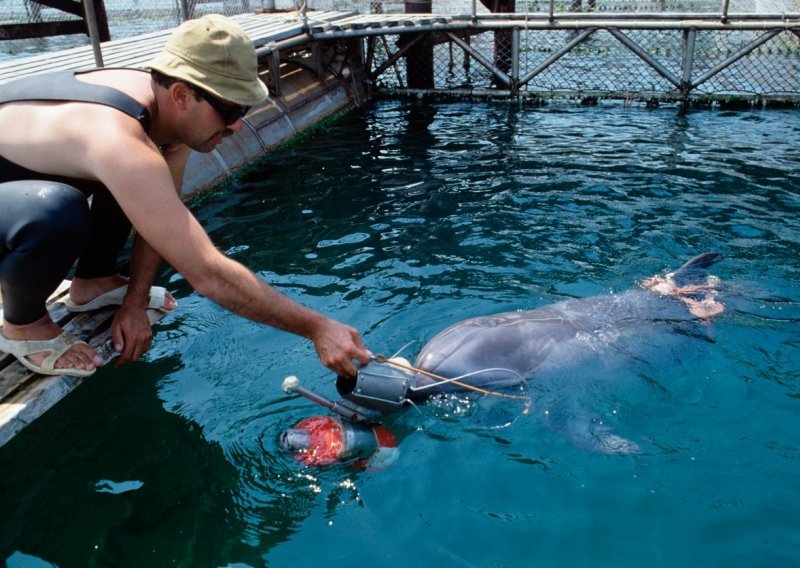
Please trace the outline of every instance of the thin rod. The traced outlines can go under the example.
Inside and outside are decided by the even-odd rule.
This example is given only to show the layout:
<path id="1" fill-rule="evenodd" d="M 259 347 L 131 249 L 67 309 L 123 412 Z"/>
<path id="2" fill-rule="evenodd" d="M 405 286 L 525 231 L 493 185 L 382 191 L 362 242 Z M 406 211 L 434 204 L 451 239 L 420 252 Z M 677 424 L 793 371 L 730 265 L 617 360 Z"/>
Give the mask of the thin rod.
<path id="1" fill-rule="evenodd" d="M 649 65 L 659 74 L 675 86 L 680 88 L 681 84 L 679 79 L 651 56 L 640 46 L 617 29 L 611 28 L 607 31 L 616 38 L 635 54 Z"/>
<path id="2" fill-rule="evenodd" d="M 582 32 L 560 49 L 554 53 L 543 62 L 540 65 L 520 79 L 519 86 L 522 86 L 526 84 L 535 77 L 541 73 L 579 44 L 586 40 L 591 35 L 596 31 L 596 28 L 591 28 Z"/>
<path id="3" fill-rule="evenodd" d="M 746 46 L 742 48 L 730 57 L 705 73 L 694 82 L 690 87 L 694 88 L 698 86 L 748 54 L 778 34 L 782 30 L 770 30 Z"/>
<path id="4" fill-rule="evenodd" d="M 520 31 L 518 28 L 514 28 L 512 32 L 512 52 L 511 85 L 512 89 L 517 89 L 519 82 L 520 58 Z"/>
<path id="5" fill-rule="evenodd" d="M 720 20 L 723 23 L 727 23 L 728 18 L 729 0 L 723 0 L 722 3 L 722 12 Z"/>
<path id="6" fill-rule="evenodd" d="M 93 0 L 83 0 L 85 18 L 91 42 L 96 66 L 101 69 L 104 65 L 99 37 L 100 37 Z"/>
<path id="7" fill-rule="evenodd" d="M 511 79 L 507 74 L 495 66 L 462 39 L 450 32 L 446 32 L 446 35 L 454 42 L 462 48 L 465 52 L 471 56 L 493 74 L 508 87 L 511 85 Z"/>

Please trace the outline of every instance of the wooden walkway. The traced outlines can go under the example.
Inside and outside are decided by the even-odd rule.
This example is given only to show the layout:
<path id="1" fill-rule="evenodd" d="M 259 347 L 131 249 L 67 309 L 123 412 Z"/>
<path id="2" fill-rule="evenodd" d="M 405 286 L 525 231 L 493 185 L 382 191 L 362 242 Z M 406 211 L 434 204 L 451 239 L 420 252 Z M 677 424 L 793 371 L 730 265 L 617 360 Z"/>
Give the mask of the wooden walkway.
<path id="1" fill-rule="evenodd" d="M 0 62 L 0 83 L 26 76 L 52 71 L 71 69 L 88 69 L 96 67 L 92 47 L 88 45 L 53 53 L 44 53 L 39 55 Z M 159 52 L 173 30 L 169 29 L 108 42 L 101 44 L 104 67 L 141 67 Z M 231 16 L 230 19 L 240 25 L 253 41 L 257 48 L 266 46 L 289 39 L 303 37 L 303 23 L 295 13 L 281 13 L 277 14 L 254 14 Z M 314 21 L 324 24 L 352 16 L 355 12 L 330 11 L 326 12 L 314 12 Z"/>

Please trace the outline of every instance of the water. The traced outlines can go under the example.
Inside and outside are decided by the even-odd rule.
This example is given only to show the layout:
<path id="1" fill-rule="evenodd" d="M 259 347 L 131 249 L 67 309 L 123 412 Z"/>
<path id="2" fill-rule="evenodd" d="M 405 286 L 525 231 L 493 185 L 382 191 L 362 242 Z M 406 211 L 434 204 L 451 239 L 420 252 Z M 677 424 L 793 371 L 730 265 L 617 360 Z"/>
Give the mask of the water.
<path id="1" fill-rule="evenodd" d="M 237 318 L 192 292 L 180 275 L 164 275 L 181 308 L 158 325 L 155 344 L 143 363 L 102 370 L 0 451 L 0 555 L 11 566 L 227 566 L 345 565 L 422 566 L 794 566 L 800 550 L 798 506 L 800 371 L 797 326 L 800 316 L 800 150 L 797 111 L 730 112 L 557 105 L 526 109 L 504 103 L 440 103 L 380 100 L 293 148 L 275 153 L 196 210 L 218 246 L 300 301 L 359 328 L 372 351 L 389 355 L 411 340 L 408 356 L 445 326 L 464 318 L 626 289 L 703 251 L 718 250 L 729 256 L 713 270 L 724 280 L 728 312 L 713 323 L 711 342 L 687 338 L 685 353 L 670 353 L 664 365 L 638 365 L 592 404 L 617 431 L 647 448 L 640 456 L 605 456 L 581 450 L 534 418 L 506 409 L 515 419 L 508 428 L 486 419 L 501 410 L 494 400 L 469 398 L 401 413 L 388 424 L 401 440 L 399 460 L 383 471 L 360 471 L 344 465 L 305 470 L 278 448 L 279 433 L 318 411 L 310 402 L 281 393 L 281 378 L 295 373 L 308 385 L 333 397 L 332 379 L 304 340 Z"/>

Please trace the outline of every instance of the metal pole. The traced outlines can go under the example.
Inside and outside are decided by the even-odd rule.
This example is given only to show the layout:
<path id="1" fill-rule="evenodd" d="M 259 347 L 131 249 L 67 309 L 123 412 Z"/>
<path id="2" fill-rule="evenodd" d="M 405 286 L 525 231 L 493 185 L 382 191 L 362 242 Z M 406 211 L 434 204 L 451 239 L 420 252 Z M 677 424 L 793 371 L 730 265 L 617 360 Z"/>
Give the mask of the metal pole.
<path id="1" fill-rule="evenodd" d="M 548 15 L 548 19 L 551 23 L 554 19 L 554 0 L 549 0 Z"/>
<path id="2" fill-rule="evenodd" d="M 727 59 L 708 71 L 694 82 L 691 86 L 692 90 L 709 79 L 762 45 L 771 39 L 783 30 L 772 30 L 767 32 L 732 55 Z"/>
<path id="3" fill-rule="evenodd" d="M 187 0 L 180 0 L 180 15 L 181 21 L 186 21 L 191 19 L 190 12 Z"/>
<path id="4" fill-rule="evenodd" d="M 514 28 L 512 31 L 512 55 L 511 84 L 511 90 L 517 90 L 517 86 L 519 81 L 520 59 L 520 32 L 519 28 Z"/>
<path id="5" fill-rule="evenodd" d="M 683 70 L 681 86 L 684 95 L 688 95 L 691 88 L 691 77 L 693 64 L 693 60 L 696 40 L 697 30 L 693 29 L 684 30 L 683 62 L 682 64 Z"/>
<path id="6" fill-rule="evenodd" d="M 352 30 L 322 31 L 279 42 L 281 49 L 302 44 L 311 39 L 317 41 L 326 41 L 336 39 L 350 39 L 356 35 L 363 36 L 428 32 L 450 32 L 467 30 L 484 31 L 510 30 L 521 25 L 519 21 L 510 21 L 482 22 L 482 17 L 476 22 L 465 26 L 458 23 L 421 25 L 410 25 L 401 29 L 397 27 L 370 28 L 359 30 L 357 34 Z M 655 22 L 644 24 L 632 22 L 604 20 L 590 22 L 595 29 L 640 30 L 680 30 L 693 28 L 699 31 L 758 31 L 779 27 L 781 31 L 790 31 L 800 36 L 800 29 L 792 22 L 782 21 L 773 26 L 771 21 L 754 22 L 750 23 L 733 21 L 723 25 L 716 19 L 712 22 L 703 22 L 693 21 L 688 25 L 679 23 Z M 559 16 L 557 28 L 549 23 L 529 21 L 525 28 L 527 30 L 578 30 L 585 29 L 585 25 L 567 23 Z"/>
<path id="7" fill-rule="evenodd" d="M 536 68 L 528 73 L 518 81 L 518 86 L 522 86 L 526 84 L 570 51 L 576 46 L 585 40 L 597 30 L 597 28 L 590 28 L 583 31 L 569 42 L 549 57 Z"/>
<path id="8" fill-rule="evenodd" d="M 477 0 L 472 0 L 472 18 L 473 20 L 477 19 Z"/>
<path id="9" fill-rule="evenodd" d="M 302 20 L 304 33 L 309 29 L 308 23 L 307 8 L 307 0 L 299 0 L 299 6 L 297 10 L 298 14 Z M 297 0 L 296 1 L 297 6 Z"/>
<path id="10" fill-rule="evenodd" d="M 85 18 L 92 46 L 96 66 L 100 68 L 104 66 L 100 44 L 99 33 L 94 5 L 92 0 L 83 0 Z"/>
<path id="11" fill-rule="evenodd" d="M 649 65 L 660 75 L 670 82 L 677 88 L 681 87 L 680 79 L 675 76 L 660 63 L 656 60 L 643 48 L 638 44 L 629 38 L 616 28 L 609 28 L 608 32 L 619 40 L 625 46 Z"/>
<path id="12" fill-rule="evenodd" d="M 268 63 L 271 76 L 273 80 L 273 88 L 276 96 L 280 97 L 282 95 L 280 71 L 280 51 L 276 49 L 272 53 Z"/>
<path id="13" fill-rule="evenodd" d="M 727 23 L 728 19 L 729 0 L 723 0 L 722 5 L 721 23 Z"/>

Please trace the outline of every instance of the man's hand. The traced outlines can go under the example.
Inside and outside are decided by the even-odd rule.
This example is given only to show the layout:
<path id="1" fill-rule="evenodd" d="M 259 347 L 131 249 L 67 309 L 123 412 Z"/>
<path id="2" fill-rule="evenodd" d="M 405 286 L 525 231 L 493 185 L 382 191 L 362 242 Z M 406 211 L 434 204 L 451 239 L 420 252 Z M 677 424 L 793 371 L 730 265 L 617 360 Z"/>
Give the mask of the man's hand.
<path id="1" fill-rule="evenodd" d="M 355 376 L 357 371 L 352 359 L 358 360 L 362 364 L 367 364 L 373 355 L 366 349 L 357 330 L 326 317 L 322 324 L 318 326 L 311 338 L 322 364 L 341 376 Z"/>
<path id="2" fill-rule="evenodd" d="M 153 335 L 146 308 L 136 307 L 124 304 L 117 312 L 112 323 L 112 339 L 115 349 L 120 355 L 116 362 L 117 366 L 138 360 L 150 347 Z"/>

